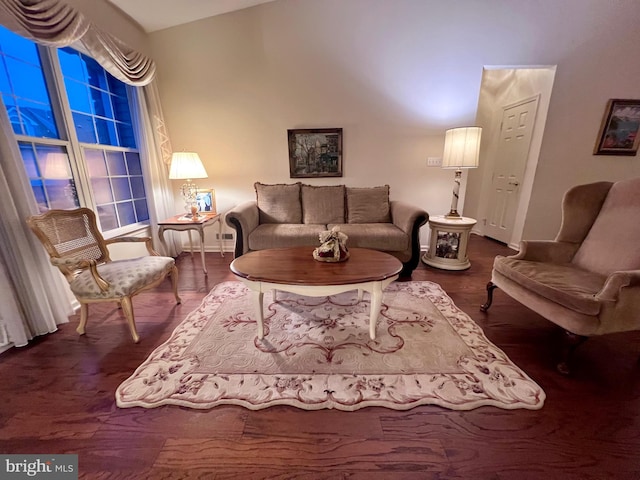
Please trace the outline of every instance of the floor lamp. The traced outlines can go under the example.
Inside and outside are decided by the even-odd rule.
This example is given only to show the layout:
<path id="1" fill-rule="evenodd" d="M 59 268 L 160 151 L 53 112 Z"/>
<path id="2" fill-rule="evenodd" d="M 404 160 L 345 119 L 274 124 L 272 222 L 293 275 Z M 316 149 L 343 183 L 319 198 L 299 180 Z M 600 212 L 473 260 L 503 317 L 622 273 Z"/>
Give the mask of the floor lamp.
<path id="1" fill-rule="evenodd" d="M 457 208 L 462 170 L 464 168 L 476 168 L 479 163 L 479 155 L 482 127 L 460 127 L 447 130 L 445 136 L 445 144 L 443 158 L 442 168 L 455 169 L 455 175 L 451 211 L 444 217 L 450 219 L 458 219 L 462 216 L 458 213 Z"/>

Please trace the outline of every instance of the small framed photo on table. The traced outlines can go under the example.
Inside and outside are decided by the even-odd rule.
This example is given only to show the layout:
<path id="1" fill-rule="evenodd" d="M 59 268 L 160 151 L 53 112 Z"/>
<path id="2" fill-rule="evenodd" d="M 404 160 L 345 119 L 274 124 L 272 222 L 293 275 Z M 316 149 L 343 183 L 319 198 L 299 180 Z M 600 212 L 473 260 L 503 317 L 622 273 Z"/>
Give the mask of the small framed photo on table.
<path id="1" fill-rule="evenodd" d="M 215 190 L 213 189 L 198 189 L 196 196 L 196 201 L 198 212 L 205 213 L 217 213 L 216 209 Z"/>
<path id="2" fill-rule="evenodd" d="M 640 100 L 610 99 L 607 104 L 601 125 L 596 146 L 594 150 L 594 155 L 622 155 L 633 156 L 637 154 L 640 138 Z"/>

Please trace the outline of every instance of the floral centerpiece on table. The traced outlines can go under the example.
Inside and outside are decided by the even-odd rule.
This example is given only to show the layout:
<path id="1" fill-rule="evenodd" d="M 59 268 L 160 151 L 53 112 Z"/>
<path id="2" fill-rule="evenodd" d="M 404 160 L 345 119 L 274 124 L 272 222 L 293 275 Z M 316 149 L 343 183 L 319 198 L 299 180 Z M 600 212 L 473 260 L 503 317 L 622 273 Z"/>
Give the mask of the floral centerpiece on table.
<path id="1" fill-rule="evenodd" d="M 313 256 L 315 260 L 327 262 L 338 262 L 347 260 L 349 257 L 349 253 L 346 244 L 348 239 L 347 235 L 339 231 L 339 227 L 335 226 L 331 230 L 320 232 L 319 239 L 322 244 L 313 251 Z"/>

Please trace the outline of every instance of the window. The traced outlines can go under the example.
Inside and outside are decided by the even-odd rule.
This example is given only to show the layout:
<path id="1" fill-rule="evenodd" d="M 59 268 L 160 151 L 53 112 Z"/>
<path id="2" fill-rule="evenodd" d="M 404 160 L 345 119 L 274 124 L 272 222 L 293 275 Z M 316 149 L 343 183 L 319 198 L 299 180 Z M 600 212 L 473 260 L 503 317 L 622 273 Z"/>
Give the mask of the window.
<path id="1" fill-rule="evenodd" d="M 96 210 L 102 230 L 106 232 L 120 233 L 119 229 L 148 222 L 149 216 L 140 157 L 137 147 L 126 85 L 111 75 L 92 58 L 71 48 L 51 49 L 38 46 L 0 26 L 0 93 L 17 139 L 24 164 L 36 200 L 42 211 L 54 208 L 73 208 L 82 204 Z"/>

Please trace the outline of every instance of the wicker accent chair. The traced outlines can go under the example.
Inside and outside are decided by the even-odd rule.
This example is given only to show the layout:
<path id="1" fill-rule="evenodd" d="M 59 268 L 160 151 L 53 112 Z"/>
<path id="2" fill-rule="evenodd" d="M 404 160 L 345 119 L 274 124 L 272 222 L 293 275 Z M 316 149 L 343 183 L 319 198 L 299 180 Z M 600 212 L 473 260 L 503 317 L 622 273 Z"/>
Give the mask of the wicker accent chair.
<path id="1" fill-rule="evenodd" d="M 77 331 L 80 335 L 84 335 L 88 314 L 88 305 L 95 302 L 116 301 L 121 306 L 129 326 L 134 342 L 139 342 L 131 297 L 145 290 L 155 287 L 170 275 L 177 304 L 182 302 L 177 291 L 177 269 L 173 258 L 160 256 L 154 251 L 149 237 L 121 237 L 108 240 L 104 239 L 97 226 L 95 213 L 86 207 L 72 210 L 51 210 L 43 214 L 30 217 L 25 221 L 41 242 L 49 255 L 52 265 L 58 267 L 68 281 L 71 290 L 81 306 L 81 317 Z M 137 258 L 111 261 L 107 245 L 121 242 L 145 242 L 150 255 Z"/>
<path id="2" fill-rule="evenodd" d="M 487 312 L 492 302 L 493 290 L 497 287 L 516 300 L 565 330 L 565 347 L 557 369 L 564 374 L 570 373 L 570 358 L 575 348 L 589 337 L 613 333 L 640 330 L 640 193 L 640 177 L 614 182 L 600 182 L 573 187 L 565 193 L 562 205 L 562 225 L 554 241 L 522 241 L 518 255 L 495 257 L 491 280 L 487 286 L 488 298 L 481 310 Z"/>

